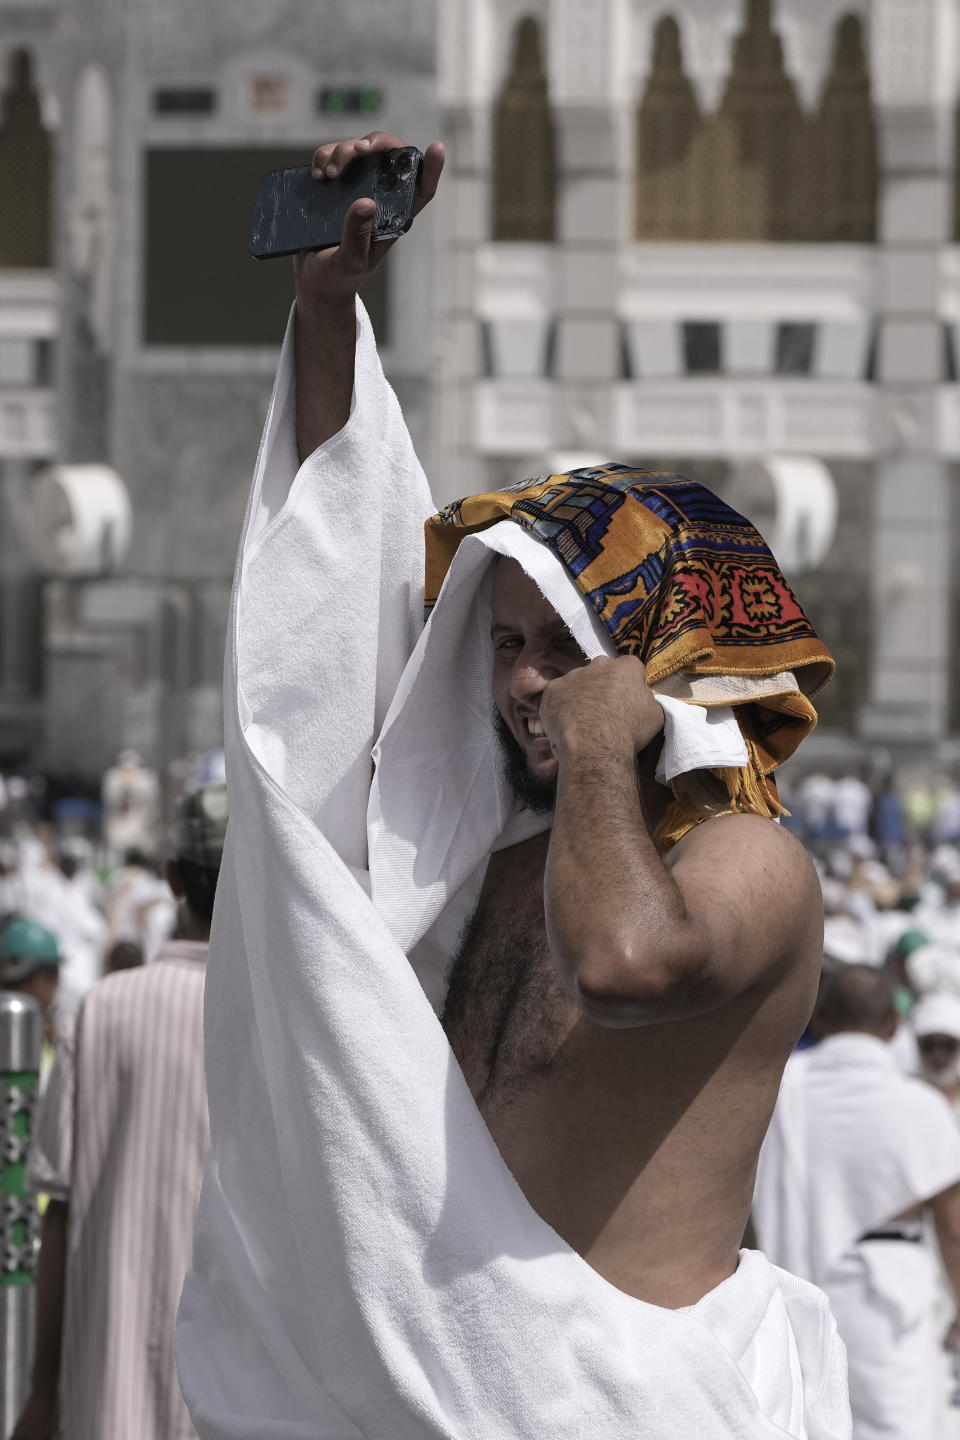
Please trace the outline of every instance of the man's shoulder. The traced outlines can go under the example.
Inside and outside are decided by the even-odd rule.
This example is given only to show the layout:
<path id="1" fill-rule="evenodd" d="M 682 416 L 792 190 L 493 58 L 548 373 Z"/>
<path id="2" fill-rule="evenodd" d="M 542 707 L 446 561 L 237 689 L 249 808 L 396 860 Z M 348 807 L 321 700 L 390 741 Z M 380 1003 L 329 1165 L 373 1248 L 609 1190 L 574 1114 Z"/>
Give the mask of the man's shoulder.
<path id="1" fill-rule="evenodd" d="M 124 1013 L 130 1006 L 152 1000 L 172 988 L 180 989 L 183 967 L 163 963 L 166 946 L 151 963 L 107 975 L 97 982 L 87 994 L 83 1003 L 83 1012 L 95 1015 L 99 1018 Z M 197 964 L 196 968 L 201 990 L 204 972 L 202 964 Z"/>
<path id="2" fill-rule="evenodd" d="M 734 998 L 756 985 L 778 988 L 786 1007 L 786 1028 L 796 1040 L 808 1018 L 822 957 L 823 917 L 819 879 L 809 856 L 795 837 L 772 820 L 749 814 L 720 815 L 699 825 L 679 842 L 667 861 L 689 914 L 696 916 L 703 938 L 703 956 L 716 955 L 718 960 L 703 959 L 704 971 L 715 974 L 717 986 Z"/>
<path id="3" fill-rule="evenodd" d="M 719 872 L 730 871 L 754 873 L 766 883 L 793 889 L 799 899 L 821 901 L 819 877 L 808 853 L 798 839 L 784 826 L 773 820 L 750 813 L 721 814 L 694 827 L 675 847 L 670 863 L 697 864 L 707 865 Z"/>

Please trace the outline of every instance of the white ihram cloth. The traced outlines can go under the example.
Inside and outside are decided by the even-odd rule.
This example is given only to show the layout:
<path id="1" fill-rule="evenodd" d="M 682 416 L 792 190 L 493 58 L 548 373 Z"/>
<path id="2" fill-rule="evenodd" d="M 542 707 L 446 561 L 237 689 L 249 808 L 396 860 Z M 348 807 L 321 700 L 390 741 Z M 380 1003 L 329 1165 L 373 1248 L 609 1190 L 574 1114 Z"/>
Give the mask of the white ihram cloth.
<path id="1" fill-rule="evenodd" d="M 352 416 L 345 428 L 297 470 L 293 436 L 292 353 L 288 335 L 256 473 L 231 607 L 225 712 L 231 816 L 217 898 L 206 991 L 206 1038 L 212 1143 L 179 1318 L 177 1348 L 181 1383 L 202 1440 L 600 1440 L 801 1436 L 822 1440 L 849 1436 L 841 1347 L 819 1292 L 745 1251 L 735 1274 L 684 1313 L 637 1302 L 605 1282 L 532 1211 L 499 1155 L 386 912 L 407 940 L 414 940 L 437 907 L 432 853 L 422 886 L 416 858 L 383 828 L 403 792 L 389 783 L 392 720 L 382 736 L 379 792 L 370 798 L 370 755 L 421 629 L 423 520 L 432 506 L 397 405 L 380 371 L 368 323 L 361 318 Z M 437 765 L 425 797 L 440 832 L 476 757 L 458 755 L 456 773 Z M 385 879 L 391 843 L 419 894 L 409 901 Z M 367 799 L 376 888 L 384 914 L 368 898 Z M 478 811 L 489 810 L 483 763 L 473 770 Z M 475 843 L 488 843 L 485 814 Z"/>
<path id="2" fill-rule="evenodd" d="M 864 1233 L 885 1228 L 892 1220 L 960 1180 L 960 1133 L 946 1099 L 925 1082 L 901 1074 L 890 1046 L 868 1034 L 842 1033 L 791 1059 L 785 1072 L 773 1118 L 760 1158 L 753 1214 L 761 1249 L 776 1263 L 819 1285 L 827 1294 L 848 1353 L 855 1440 L 918 1440 L 935 1434 L 941 1363 L 934 1323 L 937 1288 L 936 1263 L 926 1243 L 891 1240 L 857 1242 Z"/>

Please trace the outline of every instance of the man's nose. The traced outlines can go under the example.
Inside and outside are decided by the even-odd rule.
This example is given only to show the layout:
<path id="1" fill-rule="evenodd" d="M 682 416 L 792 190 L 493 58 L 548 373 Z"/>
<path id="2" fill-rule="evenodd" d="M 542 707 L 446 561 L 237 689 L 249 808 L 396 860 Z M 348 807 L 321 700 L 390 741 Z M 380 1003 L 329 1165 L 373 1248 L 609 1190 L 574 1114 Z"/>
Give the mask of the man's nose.
<path id="1" fill-rule="evenodd" d="M 545 666 L 534 660 L 524 660 L 518 662 L 513 669 L 510 688 L 512 696 L 516 701 L 530 703 L 538 701 L 551 675 L 547 671 Z"/>

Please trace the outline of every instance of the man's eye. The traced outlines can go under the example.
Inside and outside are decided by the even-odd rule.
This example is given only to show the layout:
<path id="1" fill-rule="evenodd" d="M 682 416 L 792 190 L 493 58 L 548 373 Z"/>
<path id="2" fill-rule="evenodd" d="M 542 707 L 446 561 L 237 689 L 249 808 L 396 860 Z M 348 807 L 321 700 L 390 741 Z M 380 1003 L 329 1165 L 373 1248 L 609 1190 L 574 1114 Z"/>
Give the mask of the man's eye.
<path id="1" fill-rule="evenodd" d="M 496 641 L 495 645 L 495 649 L 499 652 L 520 648 L 522 642 L 519 636 L 503 636 Z"/>

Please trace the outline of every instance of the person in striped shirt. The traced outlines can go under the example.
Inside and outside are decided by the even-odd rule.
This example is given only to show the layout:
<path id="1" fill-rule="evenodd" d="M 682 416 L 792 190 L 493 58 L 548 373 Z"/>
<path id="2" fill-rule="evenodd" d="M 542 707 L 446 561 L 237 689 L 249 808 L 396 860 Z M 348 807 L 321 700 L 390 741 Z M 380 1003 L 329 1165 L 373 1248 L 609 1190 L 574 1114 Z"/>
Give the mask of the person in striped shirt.
<path id="1" fill-rule="evenodd" d="M 31 1185 L 52 1197 L 44 1219 L 38 1271 L 36 1344 L 30 1396 L 15 1429 L 14 1440 L 94 1440 L 184 1440 L 195 1435 L 177 1383 L 172 1346 L 175 1314 L 190 1252 L 193 1218 L 209 1142 L 202 1031 L 203 987 L 211 917 L 226 825 L 226 789 L 212 784 L 187 796 L 178 809 L 175 854 L 166 871 L 179 903 L 177 931 L 151 965 L 109 975 L 87 994 L 73 1026 L 61 1037 L 57 1060 L 36 1124 L 28 1170 Z"/>

